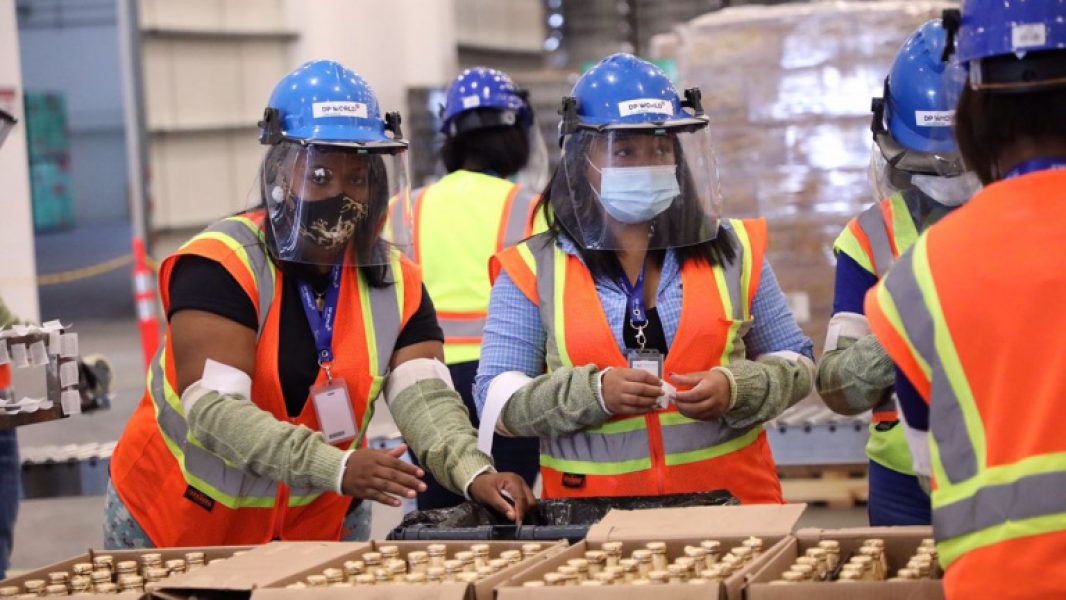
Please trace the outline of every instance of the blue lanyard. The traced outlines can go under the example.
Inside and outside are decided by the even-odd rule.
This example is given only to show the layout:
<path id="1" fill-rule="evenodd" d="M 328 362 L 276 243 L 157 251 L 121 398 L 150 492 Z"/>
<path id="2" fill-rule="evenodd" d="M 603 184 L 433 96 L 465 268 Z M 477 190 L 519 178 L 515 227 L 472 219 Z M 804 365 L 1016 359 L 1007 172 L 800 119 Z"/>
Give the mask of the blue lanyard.
<path id="1" fill-rule="evenodd" d="M 1010 179 L 1039 171 L 1050 170 L 1066 169 L 1066 158 L 1044 158 L 1040 159 L 1036 159 L 1024 162 L 1007 173 L 1004 179 Z"/>
<path id="2" fill-rule="evenodd" d="M 341 276 L 342 270 L 340 266 L 334 266 L 331 273 L 330 283 L 323 300 L 323 309 L 319 312 L 312 287 L 306 282 L 301 280 L 297 281 L 304 310 L 315 340 L 319 365 L 327 367 L 327 376 L 329 376 L 328 366 L 333 360 L 332 343 L 336 313 L 339 296 Z"/>
<path id="3" fill-rule="evenodd" d="M 646 339 L 644 332 L 648 322 L 643 301 L 645 277 L 645 265 L 642 264 L 636 283 L 631 285 L 627 276 L 623 273 L 618 279 L 618 283 L 627 296 L 626 311 L 626 322 L 636 330 L 636 341 L 640 350 L 644 350 Z"/>

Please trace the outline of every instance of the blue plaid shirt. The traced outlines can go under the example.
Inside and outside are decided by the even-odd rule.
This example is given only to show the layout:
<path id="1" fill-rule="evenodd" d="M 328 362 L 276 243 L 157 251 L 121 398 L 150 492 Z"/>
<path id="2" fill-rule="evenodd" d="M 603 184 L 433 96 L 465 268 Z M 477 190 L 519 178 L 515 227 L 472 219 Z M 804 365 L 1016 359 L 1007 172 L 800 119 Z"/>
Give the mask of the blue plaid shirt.
<path id="1" fill-rule="evenodd" d="M 538 309 L 517 287 L 506 272 L 501 272 L 492 290 L 483 340 L 479 367 L 475 381 L 474 395 L 479 415 L 482 411 L 489 383 L 502 372 L 519 371 L 533 378 L 545 373 L 545 348 L 547 336 L 540 319 Z M 764 258 L 760 282 L 752 305 L 753 327 L 744 338 L 747 354 L 753 356 L 778 351 L 794 351 L 813 359 L 813 342 L 803 334 L 790 311 L 769 263 Z M 656 306 L 668 345 L 672 345 L 680 319 L 682 298 L 680 270 L 674 251 L 666 251 L 658 288 Z M 594 284 L 619 350 L 625 352 L 623 333 L 627 295 L 612 278 L 598 278 Z M 564 235 L 557 243 L 569 255 L 578 255 L 577 246 Z"/>

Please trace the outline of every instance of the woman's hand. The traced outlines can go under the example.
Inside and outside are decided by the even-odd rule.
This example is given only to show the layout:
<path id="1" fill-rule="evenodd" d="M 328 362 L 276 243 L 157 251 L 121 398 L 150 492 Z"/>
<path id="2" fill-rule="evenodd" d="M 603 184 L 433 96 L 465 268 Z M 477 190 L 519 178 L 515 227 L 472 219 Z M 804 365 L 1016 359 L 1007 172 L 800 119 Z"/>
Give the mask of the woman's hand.
<path id="1" fill-rule="evenodd" d="M 729 408 L 731 393 L 730 381 L 726 375 L 716 370 L 685 374 L 672 374 L 671 379 L 676 385 L 691 388 L 686 391 L 677 391 L 674 401 L 680 413 L 691 419 L 707 421 L 719 419 Z"/>
<path id="2" fill-rule="evenodd" d="M 530 488 L 521 477 L 513 473 L 504 473 L 486 472 L 477 476 L 470 485 L 469 494 L 472 499 L 505 515 L 509 519 L 520 524 L 529 510 L 536 506 L 537 501 Z"/>
<path id="3" fill-rule="evenodd" d="M 342 491 L 346 495 L 362 499 L 372 500 L 389 506 L 398 507 L 402 504 L 400 498 L 414 499 L 416 493 L 426 491 L 427 485 L 419 479 L 425 475 L 422 469 L 399 459 L 407 450 L 406 444 L 386 451 L 362 449 L 356 451 L 349 456 L 342 479 Z"/>
<path id="4" fill-rule="evenodd" d="M 601 391 L 604 402 L 609 412 L 618 416 L 625 416 L 642 415 L 655 410 L 658 397 L 662 395 L 663 391 L 660 379 L 648 372 L 640 369 L 626 368 L 611 368 L 602 376 L 602 387 Z"/>

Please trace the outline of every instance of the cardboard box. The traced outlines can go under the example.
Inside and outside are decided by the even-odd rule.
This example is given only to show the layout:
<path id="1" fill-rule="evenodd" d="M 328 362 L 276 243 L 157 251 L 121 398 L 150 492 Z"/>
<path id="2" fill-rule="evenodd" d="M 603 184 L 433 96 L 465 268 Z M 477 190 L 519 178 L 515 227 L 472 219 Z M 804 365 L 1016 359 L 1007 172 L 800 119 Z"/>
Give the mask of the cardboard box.
<path id="1" fill-rule="evenodd" d="M 678 508 L 632 511 L 612 511 L 599 523 L 591 528 L 586 540 L 512 578 L 497 590 L 498 600 L 594 599 L 605 598 L 634 597 L 667 600 L 707 600 L 716 598 L 741 599 L 747 573 L 764 566 L 768 560 L 782 551 L 782 547 L 793 539 L 790 535 L 806 506 L 802 504 Z M 586 551 L 599 548 L 606 540 L 623 542 L 623 554 L 627 555 L 651 541 L 666 542 L 668 555 L 677 557 L 686 545 L 697 545 L 700 541 L 709 539 L 718 540 L 729 549 L 751 536 L 761 537 L 764 541 L 763 553 L 743 569 L 717 586 L 697 586 L 685 584 L 670 584 L 636 588 L 632 586 L 526 588 L 521 586 L 525 581 L 538 580 L 570 559 L 583 557 Z"/>
<path id="2" fill-rule="evenodd" d="M 470 586 L 460 583 L 424 585 L 394 584 L 359 588 L 360 598 L 394 598 L 457 599 L 472 598 L 476 600 L 494 600 L 494 588 L 506 581 L 565 551 L 569 547 L 565 541 L 542 543 L 543 549 L 539 554 L 516 565 L 505 569 Z M 446 555 L 450 558 L 457 552 L 467 550 L 473 544 L 483 543 L 490 545 L 490 558 L 499 558 L 501 551 L 518 550 L 527 542 L 521 541 L 494 542 L 468 541 L 374 541 L 367 547 L 344 557 L 335 559 L 298 572 L 290 571 L 291 575 L 266 587 L 272 590 L 256 590 L 252 595 L 253 600 L 264 598 L 281 598 L 275 592 L 277 588 L 284 588 L 289 584 L 305 581 L 307 576 L 321 573 L 325 568 L 341 567 L 344 561 L 356 559 L 368 551 L 376 551 L 383 545 L 394 545 L 399 548 L 401 557 L 406 557 L 411 551 L 424 551 L 430 544 L 443 544 L 446 548 Z M 347 592 L 349 598 L 354 590 L 348 588 L 324 588 L 326 589 L 281 590 L 295 596 L 299 591 L 299 598 L 329 599 L 342 597 L 336 592 Z M 368 596 L 364 592 L 373 594 Z"/>
<path id="3" fill-rule="evenodd" d="M 60 571 L 70 572 L 76 563 L 92 563 L 94 556 L 107 555 L 114 557 L 115 562 L 130 560 L 138 560 L 141 555 L 148 553 L 160 553 L 164 561 L 181 558 L 188 552 L 203 552 L 207 561 L 224 558 L 229 559 L 235 552 L 249 550 L 248 546 L 224 546 L 220 547 L 200 547 L 122 550 L 90 550 L 84 554 L 1 581 L 0 587 L 13 586 L 21 587 L 26 581 L 36 579 L 47 579 L 49 573 Z M 139 598 L 142 594 L 138 592 L 128 592 L 119 595 L 105 594 L 82 595 L 78 597 Z M 191 574 L 170 578 L 174 580 L 210 570 L 217 571 L 222 565 L 209 566 L 196 570 Z"/>
<path id="4" fill-rule="evenodd" d="M 323 542 L 280 542 L 257 547 L 245 555 L 226 561 L 219 570 L 204 569 L 167 581 L 166 586 L 153 590 L 152 597 L 158 600 L 185 600 L 193 597 L 222 596 L 255 600 L 289 598 L 324 600 L 353 596 L 353 588 L 327 588 L 285 589 L 289 584 L 305 581 L 308 575 L 320 574 L 327 568 L 340 568 L 346 560 L 357 560 L 367 552 L 375 551 L 382 545 L 397 545 L 403 557 L 414 550 L 423 550 L 432 543 L 445 544 L 449 556 L 476 543 L 489 543 L 492 558 L 497 558 L 503 550 L 520 550 L 524 542 L 439 542 L 427 541 L 381 542 L 365 543 Z M 358 588 L 359 598 L 403 598 L 407 600 L 437 599 L 444 600 L 492 600 L 494 588 L 504 581 L 565 550 L 568 545 L 564 542 L 546 543 L 540 554 L 470 586 L 460 583 L 424 585 L 393 584 Z"/>
<path id="5" fill-rule="evenodd" d="M 845 561 L 867 538 L 879 538 L 885 540 L 885 553 L 891 577 L 910 559 L 922 539 L 932 537 L 932 528 L 927 526 L 906 527 L 874 527 L 833 530 L 819 529 L 804 529 L 797 532 L 796 536 L 777 548 L 776 553 L 750 575 L 746 592 L 746 600 L 786 600 L 815 597 L 821 600 L 850 600 L 856 598 L 869 598 L 877 600 L 940 600 L 944 598 L 942 581 L 930 579 L 898 582 L 860 582 L 845 584 L 829 582 L 813 582 L 788 585 L 769 585 L 792 565 L 796 558 L 822 540 L 836 540 L 840 542 L 841 561 Z"/>

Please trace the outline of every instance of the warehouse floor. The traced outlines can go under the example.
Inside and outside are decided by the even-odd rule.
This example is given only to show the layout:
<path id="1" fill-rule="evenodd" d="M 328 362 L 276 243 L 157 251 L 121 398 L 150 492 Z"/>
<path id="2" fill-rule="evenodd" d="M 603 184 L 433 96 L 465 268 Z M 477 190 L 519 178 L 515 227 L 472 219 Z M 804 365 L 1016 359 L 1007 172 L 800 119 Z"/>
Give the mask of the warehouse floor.
<path id="1" fill-rule="evenodd" d="M 21 448 L 114 441 L 120 436 L 127 420 L 143 394 L 144 370 L 137 324 L 133 317 L 128 270 L 124 268 L 103 276 L 78 282 L 41 288 L 42 318 L 47 319 L 60 318 L 79 333 L 82 354 L 103 353 L 111 360 L 115 373 L 114 389 L 116 396 L 109 411 L 20 428 L 19 439 Z M 84 497 L 26 500 L 20 506 L 12 565 L 13 570 L 36 568 L 102 545 L 102 496 Z M 38 273 L 53 273 L 86 266 L 128 253 L 128 226 L 120 223 L 81 226 L 73 231 L 38 236 Z M 800 522 L 800 526 L 849 527 L 866 525 L 865 508 L 841 509 L 810 507 Z M 397 524 L 401 516 L 401 510 L 375 505 L 372 536 L 382 537 Z M 31 395 L 43 384 L 42 377 L 24 371 L 15 373 L 15 386 L 20 394 Z M 387 411 L 378 410 L 369 432 L 371 437 L 386 435 L 396 430 Z M 156 255 L 161 256 L 175 248 L 189 235 L 185 233 L 161 236 L 156 243 Z"/>

